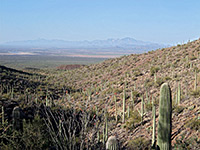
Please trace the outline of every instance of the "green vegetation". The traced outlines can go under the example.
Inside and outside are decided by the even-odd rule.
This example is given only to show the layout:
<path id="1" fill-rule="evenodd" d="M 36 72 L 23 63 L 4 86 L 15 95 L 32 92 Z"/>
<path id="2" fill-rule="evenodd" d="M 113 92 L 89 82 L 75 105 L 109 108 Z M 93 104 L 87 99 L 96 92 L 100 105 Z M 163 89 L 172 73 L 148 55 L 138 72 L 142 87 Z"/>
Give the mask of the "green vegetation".
<path id="1" fill-rule="evenodd" d="M 153 65 L 150 69 L 150 75 L 152 76 L 159 71 L 160 68 L 158 67 L 154 67 Z"/>
<path id="2" fill-rule="evenodd" d="M 183 112 L 184 108 L 185 107 L 181 106 L 175 105 L 174 107 L 173 105 L 173 113 L 177 114 L 181 114 L 179 113 Z"/>
<path id="3" fill-rule="evenodd" d="M 199 131 L 200 129 L 200 119 L 196 118 L 192 118 L 192 119 L 186 122 L 185 127 L 187 127 L 193 130 Z"/>
<path id="4" fill-rule="evenodd" d="M 132 150 L 130 149 L 144 150 L 150 150 L 151 149 L 150 146 L 146 146 L 149 145 L 150 141 L 146 139 L 143 137 L 138 137 L 134 139 L 129 141 L 128 144 L 128 149 Z"/>
<path id="5" fill-rule="evenodd" d="M 139 113 L 137 112 L 139 111 L 133 111 L 132 113 L 131 111 L 130 117 L 126 122 L 126 128 L 130 130 L 132 130 L 136 128 L 137 124 L 139 124 L 141 121 L 141 117 Z"/>
<path id="6" fill-rule="evenodd" d="M 181 134 L 181 138 L 177 139 L 176 138 L 176 142 L 173 148 L 173 149 L 178 150 L 186 150 L 186 149 L 188 150 L 199 149 L 199 145 L 200 139 L 199 141 L 198 137 L 194 136 L 189 137 L 191 138 L 185 139 L 185 137 L 186 133 L 182 133 L 184 134 Z"/>

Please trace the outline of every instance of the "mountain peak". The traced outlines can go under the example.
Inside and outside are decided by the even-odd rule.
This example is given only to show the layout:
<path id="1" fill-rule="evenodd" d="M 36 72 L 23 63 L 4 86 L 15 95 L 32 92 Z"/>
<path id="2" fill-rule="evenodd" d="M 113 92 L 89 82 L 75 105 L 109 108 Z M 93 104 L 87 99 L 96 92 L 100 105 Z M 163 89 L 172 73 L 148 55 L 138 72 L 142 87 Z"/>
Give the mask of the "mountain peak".
<path id="1" fill-rule="evenodd" d="M 133 38 L 127 37 L 126 37 L 124 38 L 123 38 L 120 40 L 127 41 L 138 41 Z"/>

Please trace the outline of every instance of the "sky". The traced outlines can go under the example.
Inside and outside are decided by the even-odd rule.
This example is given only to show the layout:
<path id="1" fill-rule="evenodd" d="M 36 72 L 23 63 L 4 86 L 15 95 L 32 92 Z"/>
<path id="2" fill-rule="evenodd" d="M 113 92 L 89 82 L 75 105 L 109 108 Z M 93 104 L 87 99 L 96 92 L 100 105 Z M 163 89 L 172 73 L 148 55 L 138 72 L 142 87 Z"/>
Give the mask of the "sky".
<path id="1" fill-rule="evenodd" d="M 119 38 L 130 37 L 139 40 L 147 41 L 165 44 L 173 44 L 185 42 L 189 40 L 198 39 L 200 36 L 200 8 L 199 10 L 200 0 L 0 0 L 0 43 L 11 41 L 32 40 L 41 38 L 48 39 L 57 39 L 74 41 L 85 40 L 95 40 L 113 38 Z"/>

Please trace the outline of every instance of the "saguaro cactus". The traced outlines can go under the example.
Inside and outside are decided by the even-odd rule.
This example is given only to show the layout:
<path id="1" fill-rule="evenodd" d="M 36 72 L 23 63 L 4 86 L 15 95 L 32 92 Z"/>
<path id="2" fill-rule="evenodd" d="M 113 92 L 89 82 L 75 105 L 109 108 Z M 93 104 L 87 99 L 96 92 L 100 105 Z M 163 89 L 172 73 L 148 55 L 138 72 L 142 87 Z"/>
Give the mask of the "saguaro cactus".
<path id="1" fill-rule="evenodd" d="M 103 145 L 104 145 L 108 138 L 108 117 L 107 110 L 105 110 L 104 113 L 104 117 L 103 130 L 103 140 L 102 138 Z"/>
<path id="2" fill-rule="evenodd" d="M 157 80 L 156 71 L 154 74 L 154 81 L 156 84 Z"/>
<path id="3" fill-rule="evenodd" d="M 172 121 L 172 105 L 171 90 L 168 84 L 167 83 L 163 83 L 165 84 L 162 84 L 160 91 L 159 111 L 158 131 L 157 143 L 158 149 L 163 150 L 171 150 L 171 139 Z"/>
<path id="4" fill-rule="evenodd" d="M 106 142 L 106 150 L 118 150 L 119 149 L 118 144 L 117 138 L 115 136 L 111 136 L 107 139 L 109 140 Z"/>
<path id="5" fill-rule="evenodd" d="M 156 133 L 155 135 L 156 129 L 156 110 L 155 105 L 152 104 L 152 110 L 153 124 L 152 137 L 152 148 L 155 149 L 156 143 L 156 137 L 155 139 Z M 153 101 L 152 102 L 153 104 Z"/>
<path id="6" fill-rule="evenodd" d="M 36 95 L 35 102 L 37 105 L 38 101 L 38 96 Z"/>
<path id="7" fill-rule="evenodd" d="M 190 64 L 190 69 L 192 69 L 193 65 L 191 61 Z"/>
<path id="8" fill-rule="evenodd" d="M 195 68 L 195 76 L 194 87 L 194 91 L 197 91 L 197 70 Z"/>
<path id="9" fill-rule="evenodd" d="M 105 141 L 107 141 L 108 137 L 108 117 L 106 113 L 105 120 Z"/>
<path id="10" fill-rule="evenodd" d="M 103 125 L 103 131 L 102 142 L 104 146 L 105 143 L 105 125 Z"/>
<path id="11" fill-rule="evenodd" d="M 15 98 L 14 97 L 14 87 L 12 85 L 11 90 L 11 99 Z"/>
<path id="12" fill-rule="evenodd" d="M 147 88 L 146 91 L 146 101 L 149 102 L 149 98 Z"/>
<path id="13" fill-rule="evenodd" d="M 60 138 L 62 134 L 62 121 L 63 120 L 59 119 L 59 132 L 58 130 L 59 133 Z"/>
<path id="14" fill-rule="evenodd" d="M 14 129 L 23 131 L 23 125 L 22 118 L 23 120 L 22 112 L 20 108 L 21 107 L 16 106 L 16 108 L 15 106 L 12 113 L 13 119 L 13 127 Z"/>
<path id="15" fill-rule="evenodd" d="M 142 95 L 141 97 L 141 110 L 138 110 L 139 113 L 141 117 L 141 122 L 143 125 L 143 118 L 145 114 L 144 111 L 144 99 Z"/>
<path id="16" fill-rule="evenodd" d="M 97 134 L 97 143 L 101 142 L 100 141 L 100 131 L 98 129 Z"/>
<path id="17" fill-rule="evenodd" d="M 124 124 L 125 120 L 125 109 L 126 109 L 125 107 L 126 103 L 125 105 L 126 101 L 125 103 L 126 97 L 126 92 L 124 88 L 123 97 L 123 112 L 122 121 Z"/>
<path id="18" fill-rule="evenodd" d="M 131 98 L 132 106 L 132 110 L 134 110 L 134 99 L 133 94 L 133 90 L 131 90 Z"/>
<path id="19" fill-rule="evenodd" d="M 2 125 L 4 125 L 4 107 L 2 105 Z"/>
<path id="20" fill-rule="evenodd" d="M 178 85 L 178 95 L 177 93 L 178 99 L 178 106 L 180 104 L 181 98 L 181 86 L 179 82 Z"/>
<path id="21" fill-rule="evenodd" d="M 130 106 L 128 104 L 127 115 L 128 119 L 130 116 Z"/>
<path id="22" fill-rule="evenodd" d="M 46 103 L 45 103 L 48 108 L 49 102 L 49 100 L 47 96 L 46 97 Z"/>
<path id="23" fill-rule="evenodd" d="M 115 116 L 116 124 L 118 122 L 118 118 L 117 109 L 117 99 L 115 95 L 114 94 L 115 107 Z"/>

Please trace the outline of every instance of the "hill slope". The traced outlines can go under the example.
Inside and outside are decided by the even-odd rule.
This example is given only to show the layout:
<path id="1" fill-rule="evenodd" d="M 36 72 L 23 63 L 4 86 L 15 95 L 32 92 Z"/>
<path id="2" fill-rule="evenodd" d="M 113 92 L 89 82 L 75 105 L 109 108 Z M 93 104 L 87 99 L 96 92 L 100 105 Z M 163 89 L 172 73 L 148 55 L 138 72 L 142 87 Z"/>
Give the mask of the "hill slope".
<path id="1" fill-rule="evenodd" d="M 126 99 L 126 108 L 131 107 L 132 103 L 130 99 L 132 89 L 135 95 L 134 100 L 134 107 L 133 109 L 137 111 L 141 106 L 141 100 L 140 96 L 144 96 L 146 107 L 146 114 L 144 118 L 144 126 L 138 123 L 134 129 L 129 129 L 128 125 L 122 123 L 114 124 L 112 121 L 109 125 L 110 128 L 109 135 L 117 135 L 125 147 L 126 147 L 129 141 L 138 137 L 144 137 L 148 140 L 151 140 L 151 130 L 152 122 L 151 111 L 148 100 L 154 98 L 156 104 L 157 114 L 157 120 L 158 118 L 158 104 L 160 85 L 165 82 L 168 82 L 172 90 L 173 104 L 172 139 L 173 146 L 183 135 L 182 144 L 189 145 L 188 143 L 191 137 L 200 137 L 199 130 L 200 123 L 199 118 L 200 114 L 200 90 L 199 86 L 200 79 L 199 75 L 200 67 L 200 39 L 186 44 L 158 50 L 142 54 L 135 54 L 107 60 L 101 63 L 84 67 L 75 70 L 64 72 L 51 76 L 54 82 L 62 85 L 66 85 L 83 91 L 82 93 L 78 92 L 71 94 L 73 102 L 79 107 L 84 105 L 85 99 L 87 99 L 87 93 L 84 98 L 84 91 L 89 91 L 91 94 L 91 98 L 90 102 L 91 106 L 98 106 L 99 110 L 106 109 L 112 117 L 115 115 L 115 104 L 113 98 L 115 94 L 117 97 L 118 114 L 120 115 L 122 111 L 122 93 L 125 88 L 127 96 Z M 175 104 L 177 92 L 178 84 L 181 84 L 181 101 L 179 105 Z M 195 69 L 197 73 L 197 90 L 194 91 Z M 198 143 L 199 139 L 193 144 L 193 146 L 200 147 Z M 63 102 L 62 105 L 68 105 L 67 103 Z M 155 75 L 156 73 L 156 82 L 155 79 Z"/>
<path id="2" fill-rule="evenodd" d="M 200 118 L 199 120 L 200 112 L 200 75 L 200 39 L 183 45 L 179 45 L 142 54 L 135 54 L 107 60 L 101 63 L 88 66 L 83 66 L 79 68 L 71 70 L 40 70 L 36 72 L 45 76 L 40 82 L 43 86 L 38 86 L 36 91 L 35 87 L 29 86 L 27 87 L 33 89 L 31 94 L 36 94 L 40 103 L 45 103 L 44 98 L 50 95 L 57 105 L 59 105 L 65 108 L 74 108 L 83 112 L 85 111 L 94 115 L 94 119 L 97 115 L 100 119 L 92 125 L 88 126 L 87 134 L 88 143 L 98 140 L 95 137 L 97 128 L 100 132 L 100 136 L 102 140 L 104 121 L 104 116 L 108 116 L 108 136 L 116 135 L 120 143 L 121 149 L 150 149 L 152 133 L 152 98 L 156 107 L 156 121 L 158 124 L 158 118 L 159 94 L 161 83 L 168 82 L 172 91 L 173 106 L 172 123 L 172 144 L 173 148 L 184 149 L 200 149 Z M 141 122 L 141 118 L 138 112 L 141 107 L 141 97 L 144 97 L 145 105 L 145 113 L 143 122 Z M 123 91 L 125 91 L 126 113 L 125 123 L 122 122 L 123 98 Z M 179 86 L 181 87 L 180 104 L 177 104 L 177 90 Z M 195 73 L 197 73 L 197 87 L 195 90 Z M 118 118 L 117 123 L 115 120 L 116 113 Z M 101 124 L 95 129 L 96 124 Z M 128 110 L 130 110 L 129 115 L 128 117 Z M 37 82 L 38 78 L 35 79 Z"/>

